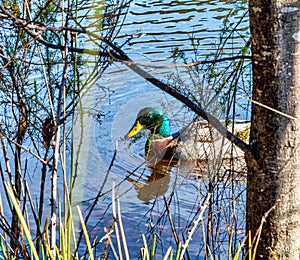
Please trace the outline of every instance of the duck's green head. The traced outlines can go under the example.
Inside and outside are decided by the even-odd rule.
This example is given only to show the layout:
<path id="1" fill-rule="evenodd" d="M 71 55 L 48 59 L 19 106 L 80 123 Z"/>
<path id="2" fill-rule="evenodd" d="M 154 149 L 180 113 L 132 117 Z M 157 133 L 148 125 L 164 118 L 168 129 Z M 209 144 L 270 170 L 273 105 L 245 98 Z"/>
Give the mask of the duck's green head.
<path id="1" fill-rule="evenodd" d="M 170 136 L 170 122 L 166 115 L 159 109 L 150 107 L 146 107 L 146 108 L 141 109 L 138 114 L 134 125 L 130 130 L 127 135 L 127 138 L 130 138 L 136 135 L 139 131 L 143 129 L 147 129 L 150 130 L 151 134 L 159 135 L 162 137 L 166 137 Z"/>

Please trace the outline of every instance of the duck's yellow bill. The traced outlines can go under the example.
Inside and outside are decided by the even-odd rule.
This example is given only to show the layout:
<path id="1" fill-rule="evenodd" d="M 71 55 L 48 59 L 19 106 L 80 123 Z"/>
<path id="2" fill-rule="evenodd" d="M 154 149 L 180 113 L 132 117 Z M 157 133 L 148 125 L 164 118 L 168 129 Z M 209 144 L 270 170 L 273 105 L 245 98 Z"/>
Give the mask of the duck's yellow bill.
<path id="1" fill-rule="evenodd" d="M 139 131 L 143 129 L 143 127 L 138 120 L 137 122 L 136 120 L 136 123 L 131 129 L 128 133 L 127 136 L 127 138 L 130 138 L 136 135 Z"/>

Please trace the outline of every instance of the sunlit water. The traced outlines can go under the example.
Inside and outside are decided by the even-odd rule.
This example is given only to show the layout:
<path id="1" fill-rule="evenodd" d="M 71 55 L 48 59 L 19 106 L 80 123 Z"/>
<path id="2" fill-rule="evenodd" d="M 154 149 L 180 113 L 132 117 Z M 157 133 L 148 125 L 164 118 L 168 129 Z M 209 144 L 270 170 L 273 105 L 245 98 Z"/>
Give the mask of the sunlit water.
<path id="1" fill-rule="evenodd" d="M 191 121 L 194 115 L 182 108 L 181 104 L 120 64 L 113 64 L 98 81 L 84 96 L 78 110 L 75 133 L 77 137 L 75 155 L 79 163 L 75 187 L 74 202 L 80 202 L 94 198 L 99 194 L 99 200 L 87 226 L 99 239 L 105 234 L 102 228 L 110 226 L 112 218 L 112 187 L 115 187 L 115 195 L 120 201 L 123 223 L 131 258 L 136 259 L 143 244 L 141 235 L 153 233 L 158 234 L 158 256 L 163 254 L 171 244 L 175 250 L 174 239 L 169 221 L 165 212 L 165 202 L 171 201 L 169 207 L 178 233 L 193 224 L 193 218 L 201 202 L 203 202 L 209 179 L 201 170 L 190 176 L 190 165 L 168 167 L 165 165 L 157 169 L 150 168 L 145 164 L 144 151 L 145 136 L 133 141 L 124 140 L 124 136 L 133 124 L 137 113 L 142 107 L 151 106 L 163 108 L 172 120 L 172 133 Z M 237 22 L 245 13 L 248 5 L 227 1 L 170 1 L 133 1 L 118 39 L 119 45 L 137 31 L 141 33 L 140 37 L 132 39 L 130 46 L 126 45 L 124 51 L 136 62 L 153 65 L 169 65 L 173 63 L 172 54 L 175 48 L 183 50 L 188 57 L 195 57 L 190 38 L 199 41 L 198 59 L 204 59 L 208 55 L 216 51 L 225 17 L 232 11 L 231 22 Z M 242 34 L 246 39 L 248 24 L 245 18 L 230 45 L 224 46 L 224 54 L 229 56 L 236 54 L 245 43 Z M 202 227 L 199 226 L 189 247 L 190 259 L 202 259 L 204 251 L 203 244 L 204 237 Z M 146 68 L 155 76 L 166 81 L 168 76 L 177 69 L 171 68 L 158 69 Z M 230 182 L 224 181 L 225 193 L 235 192 L 230 189 Z M 220 222 L 218 233 L 224 232 L 226 220 Z M 186 69 L 179 69 L 179 73 L 182 78 L 186 77 Z M 83 207 L 88 210 L 92 202 L 83 202 Z M 220 244 L 219 253 L 226 252 L 226 248 Z M 104 247 L 104 243 L 99 243 L 99 254 Z M 237 229 L 243 229 L 243 220 Z M 113 161 L 115 151 L 117 155 Z"/>

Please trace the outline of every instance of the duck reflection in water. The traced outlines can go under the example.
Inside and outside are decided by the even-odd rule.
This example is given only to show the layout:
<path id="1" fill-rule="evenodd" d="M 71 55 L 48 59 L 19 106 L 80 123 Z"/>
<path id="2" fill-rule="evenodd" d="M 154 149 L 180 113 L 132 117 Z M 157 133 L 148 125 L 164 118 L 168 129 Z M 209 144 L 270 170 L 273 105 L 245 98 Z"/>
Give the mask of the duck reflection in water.
<path id="1" fill-rule="evenodd" d="M 163 195 L 168 191 L 170 180 L 170 172 L 174 164 L 168 160 L 161 160 L 160 162 L 150 168 L 151 170 L 151 174 L 147 176 L 143 176 L 139 178 L 135 175 L 131 175 L 127 180 L 133 184 L 137 192 L 137 195 L 140 200 L 147 204 L 153 199 Z"/>

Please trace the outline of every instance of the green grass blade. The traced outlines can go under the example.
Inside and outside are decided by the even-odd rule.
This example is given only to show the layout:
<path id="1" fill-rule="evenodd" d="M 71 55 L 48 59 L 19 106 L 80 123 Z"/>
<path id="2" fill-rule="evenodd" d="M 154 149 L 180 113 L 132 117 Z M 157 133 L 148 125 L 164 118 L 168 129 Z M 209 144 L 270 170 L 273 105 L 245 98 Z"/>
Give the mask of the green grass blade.
<path id="1" fill-rule="evenodd" d="M 0 245 L 3 256 L 4 259 L 8 259 L 5 248 L 3 243 L 2 236 L 1 234 L 0 239 Z"/>
<path id="2" fill-rule="evenodd" d="M 23 229 L 29 245 L 31 251 L 34 258 L 34 259 L 39 260 L 39 256 L 38 255 L 31 236 L 30 232 L 28 228 L 25 220 L 23 216 L 18 202 L 14 195 L 12 190 L 8 184 L 6 183 L 5 182 L 5 187 L 11 199 L 16 212 L 20 222 Z"/>
<path id="3" fill-rule="evenodd" d="M 144 242 L 145 255 L 145 259 L 148 260 L 149 260 L 149 252 L 147 244 L 146 238 L 144 234 L 142 234 L 143 244 Z"/>
<path id="4" fill-rule="evenodd" d="M 67 256 L 67 245 L 68 241 L 66 241 L 66 238 L 64 228 L 62 223 L 60 223 L 60 235 L 61 245 L 61 249 L 60 249 L 62 257 L 67 260 L 68 259 Z"/>
<path id="5" fill-rule="evenodd" d="M 179 243 L 178 246 L 175 259 L 178 260 L 180 256 L 181 250 L 181 243 Z"/>
<path id="6" fill-rule="evenodd" d="M 156 259 L 153 257 L 155 257 L 156 243 L 156 235 L 154 235 L 154 237 L 152 247 L 150 259 L 152 260 Z"/>
<path id="7" fill-rule="evenodd" d="M 80 220 L 80 221 L 82 228 L 84 236 L 86 240 L 86 245 L 87 243 L 88 250 L 90 257 L 91 260 L 94 260 L 93 252 L 92 249 L 89 237 L 84 221 L 81 211 L 78 205 L 77 207 L 78 212 Z"/>
<path id="8" fill-rule="evenodd" d="M 233 260 L 238 260 L 239 258 L 239 254 L 242 248 L 243 248 L 243 244 L 240 244 L 239 242 L 238 247 L 238 248 L 234 256 Z"/>

